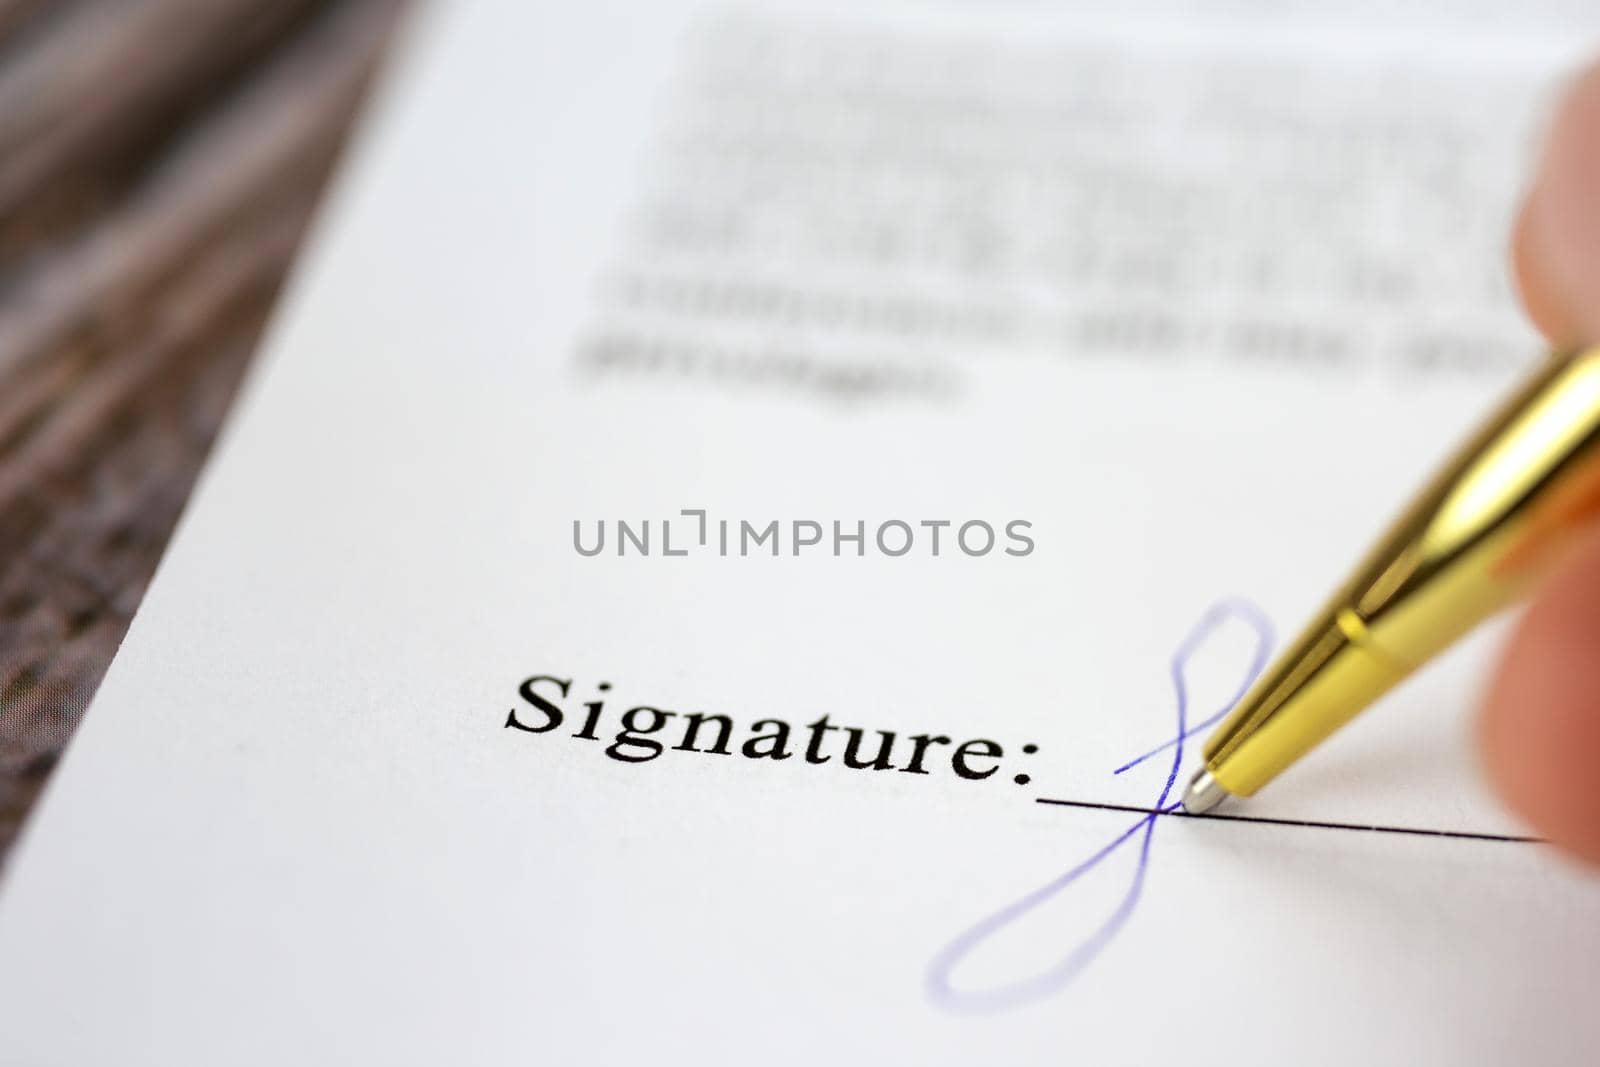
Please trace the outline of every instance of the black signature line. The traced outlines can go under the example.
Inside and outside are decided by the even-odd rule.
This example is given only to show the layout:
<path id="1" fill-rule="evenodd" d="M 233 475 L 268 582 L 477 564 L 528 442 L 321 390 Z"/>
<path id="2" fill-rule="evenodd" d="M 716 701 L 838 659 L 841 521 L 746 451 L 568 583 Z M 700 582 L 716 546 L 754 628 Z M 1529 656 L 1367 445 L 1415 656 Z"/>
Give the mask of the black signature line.
<path id="1" fill-rule="evenodd" d="M 1546 842 L 1538 837 L 1424 828 L 1293 819 L 1219 813 L 1193 814 L 1180 808 L 1158 809 L 1135 806 L 1049 798 L 1036 798 L 1036 803 L 1084 809 L 1111 811 L 1219 822 L 1233 822 L 1333 830 L 1353 831 L 1509 843 L 1538 844 Z"/>

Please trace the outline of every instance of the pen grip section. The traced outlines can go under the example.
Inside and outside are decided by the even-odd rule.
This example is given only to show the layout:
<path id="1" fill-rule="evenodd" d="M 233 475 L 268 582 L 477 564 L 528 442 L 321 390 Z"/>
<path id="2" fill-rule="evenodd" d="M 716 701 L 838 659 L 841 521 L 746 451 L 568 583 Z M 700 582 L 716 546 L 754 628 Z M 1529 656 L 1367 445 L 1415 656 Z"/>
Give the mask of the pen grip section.
<path id="1" fill-rule="evenodd" d="M 1321 611 L 1240 702 L 1205 746 L 1206 768 L 1229 793 L 1248 797 L 1405 677 L 1520 594 L 1559 557 L 1577 530 L 1600 517 L 1600 346 L 1568 356 L 1554 355 L 1467 441 L 1403 513 Z"/>
<path id="2" fill-rule="evenodd" d="M 1574 533 L 1600 516 L 1600 350 L 1599 346 L 1570 356 L 1552 356 L 1458 451 L 1381 539 L 1336 598 L 1335 609 L 1344 608 L 1364 627 L 1364 642 L 1411 669 L 1425 662 L 1489 616 L 1516 599 L 1561 555 Z"/>

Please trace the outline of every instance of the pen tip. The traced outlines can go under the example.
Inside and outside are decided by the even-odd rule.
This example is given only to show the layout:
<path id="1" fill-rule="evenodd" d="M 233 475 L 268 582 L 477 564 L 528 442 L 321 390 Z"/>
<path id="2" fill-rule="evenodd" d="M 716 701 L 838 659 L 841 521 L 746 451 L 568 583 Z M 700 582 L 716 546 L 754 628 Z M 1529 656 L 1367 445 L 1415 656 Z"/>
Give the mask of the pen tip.
<path id="1" fill-rule="evenodd" d="M 1202 814 L 1216 807 L 1231 796 L 1207 770 L 1201 769 L 1190 782 L 1183 796 L 1181 803 L 1183 808 L 1187 813 L 1195 815 Z"/>

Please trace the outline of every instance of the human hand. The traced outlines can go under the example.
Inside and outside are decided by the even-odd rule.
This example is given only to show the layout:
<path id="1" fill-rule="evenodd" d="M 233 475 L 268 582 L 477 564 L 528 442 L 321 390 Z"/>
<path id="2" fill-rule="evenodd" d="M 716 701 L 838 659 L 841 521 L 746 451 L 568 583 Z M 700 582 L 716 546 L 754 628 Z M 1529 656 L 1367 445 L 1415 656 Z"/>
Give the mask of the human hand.
<path id="1" fill-rule="evenodd" d="M 1508 802 L 1541 834 L 1565 850 L 1600 865 L 1600 525 L 1589 531 L 1542 585 L 1509 644 L 1488 693 L 1480 720 L 1480 745 L 1489 776 Z M 1600 65 L 1595 65 L 1574 84 L 1557 117 L 1515 230 L 1513 258 L 1522 301 L 1534 323 L 1559 350 L 1600 342 Z"/>

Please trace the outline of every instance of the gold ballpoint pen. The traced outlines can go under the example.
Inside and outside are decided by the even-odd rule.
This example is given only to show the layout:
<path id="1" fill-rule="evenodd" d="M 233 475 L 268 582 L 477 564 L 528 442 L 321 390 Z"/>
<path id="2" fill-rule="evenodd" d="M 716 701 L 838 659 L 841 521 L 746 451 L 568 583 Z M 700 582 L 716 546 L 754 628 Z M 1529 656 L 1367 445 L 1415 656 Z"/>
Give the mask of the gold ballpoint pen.
<path id="1" fill-rule="evenodd" d="M 1421 492 L 1297 639 L 1270 665 L 1204 745 L 1205 766 L 1188 785 L 1182 804 L 1191 813 L 1205 812 L 1230 796 L 1251 796 L 1387 690 L 1497 610 L 1517 598 L 1560 553 L 1577 529 L 1600 515 L 1600 345 L 1573 354 L 1553 356 L 1500 407 Z"/>

